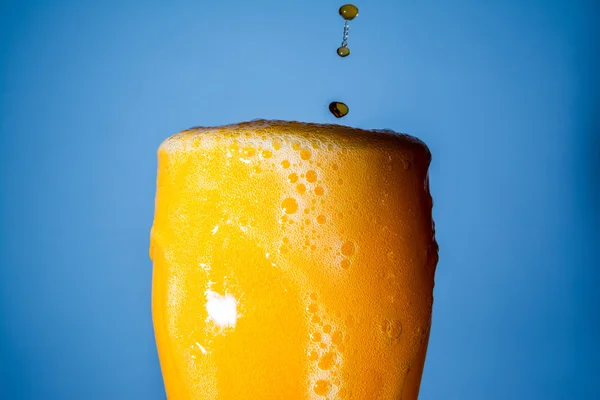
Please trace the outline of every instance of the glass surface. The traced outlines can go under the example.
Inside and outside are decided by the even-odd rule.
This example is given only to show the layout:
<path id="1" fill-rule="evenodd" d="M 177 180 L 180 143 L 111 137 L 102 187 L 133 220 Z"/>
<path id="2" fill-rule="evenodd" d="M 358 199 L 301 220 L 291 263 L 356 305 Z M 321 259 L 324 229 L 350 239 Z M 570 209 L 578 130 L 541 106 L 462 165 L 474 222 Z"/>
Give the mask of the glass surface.
<path id="1" fill-rule="evenodd" d="M 160 361 L 168 397 L 172 400 L 187 399 L 402 399 L 417 399 L 426 352 L 431 318 L 433 284 L 437 253 L 431 214 L 432 204 L 428 186 L 429 149 L 417 139 L 387 131 L 367 131 L 340 126 L 267 121 L 255 121 L 226 127 L 190 129 L 168 139 L 160 145 L 155 218 L 152 230 L 150 255 L 154 263 L 153 292 L 153 316 Z"/>

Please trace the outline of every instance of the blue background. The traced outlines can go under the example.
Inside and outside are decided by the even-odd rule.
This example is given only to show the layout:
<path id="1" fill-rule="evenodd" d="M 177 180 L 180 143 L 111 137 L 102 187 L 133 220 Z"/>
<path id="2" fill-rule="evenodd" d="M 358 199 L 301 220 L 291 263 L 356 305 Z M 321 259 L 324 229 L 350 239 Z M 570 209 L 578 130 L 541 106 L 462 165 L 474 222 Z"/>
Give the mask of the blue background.
<path id="1" fill-rule="evenodd" d="M 593 18 L 600 14 L 595 1 L 471 0 L 372 1 L 359 3 L 360 15 L 350 26 L 351 56 L 342 60 L 334 53 L 342 39 L 343 21 L 336 12 L 342 2 L 329 0 L 291 1 L 19 1 L 0 1 L 0 397 L 7 399 L 165 399 L 154 342 L 150 309 L 151 264 L 148 255 L 149 233 L 153 214 L 157 147 L 166 136 L 194 125 L 215 125 L 260 118 L 338 123 L 327 111 L 328 102 L 339 99 L 350 105 L 350 114 L 340 122 L 358 127 L 387 128 L 411 133 L 423 139 L 432 149 L 431 181 L 441 258 L 436 281 L 433 329 L 420 399 L 600 399 L 599 223 L 600 163 L 597 32 Z"/>

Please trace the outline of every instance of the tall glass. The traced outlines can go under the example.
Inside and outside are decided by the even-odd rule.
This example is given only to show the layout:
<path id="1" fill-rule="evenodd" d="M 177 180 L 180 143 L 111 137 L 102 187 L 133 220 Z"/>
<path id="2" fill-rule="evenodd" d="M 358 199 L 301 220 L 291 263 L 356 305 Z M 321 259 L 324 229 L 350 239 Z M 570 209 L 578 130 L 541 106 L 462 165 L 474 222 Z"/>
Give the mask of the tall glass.
<path id="1" fill-rule="evenodd" d="M 154 264 L 152 305 L 155 334 L 167 396 L 170 400 L 317 399 L 417 399 L 430 329 L 437 250 L 431 213 L 432 203 L 428 187 L 429 149 L 416 138 L 387 131 L 366 131 L 343 126 L 260 120 L 229 126 L 189 129 L 165 140 L 158 151 L 158 172 L 155 217 L 151 235 L 150 255 Z"/>

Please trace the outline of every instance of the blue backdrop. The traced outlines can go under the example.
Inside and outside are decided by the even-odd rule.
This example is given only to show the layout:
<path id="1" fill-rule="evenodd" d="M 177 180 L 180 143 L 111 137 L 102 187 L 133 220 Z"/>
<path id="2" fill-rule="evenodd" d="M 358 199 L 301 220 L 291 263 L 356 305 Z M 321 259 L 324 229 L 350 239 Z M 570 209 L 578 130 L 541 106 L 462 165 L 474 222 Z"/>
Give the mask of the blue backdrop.
<path id="1" fill-rule="evenodd" d="M 4 1 L 0 2 L 0 372 L 0 396 L 4 399 L 165 399 L 153 336 L 150 308 L 151 264 L 148 257 L 149 232 L 153 215 L 157 146 L 168 135 L 195 125 L 215 125 L 260 118 L 336 123 L 326 108 L 332 99 L 349 104 L 351 113 L 341 122 L 361 128 L 387 128 L 412 133 L 425 141 L 432 149 L 431 183 L 441 256 L 436 281 L 433 330 L 421 391 L 423 400 L 600 399 L 599 203 L 600 163 L 597 37 L 592 18 L 600 14 L 596 1 L 504 0 L 420 0 L 359 2 L 360 16 L 350 24 L 350 57 L 341 60 L 335 52 L 342 39 L 343 21 L 336 12 L 342 2 L 329 0 L 290 1 L 133 1 Z"/>

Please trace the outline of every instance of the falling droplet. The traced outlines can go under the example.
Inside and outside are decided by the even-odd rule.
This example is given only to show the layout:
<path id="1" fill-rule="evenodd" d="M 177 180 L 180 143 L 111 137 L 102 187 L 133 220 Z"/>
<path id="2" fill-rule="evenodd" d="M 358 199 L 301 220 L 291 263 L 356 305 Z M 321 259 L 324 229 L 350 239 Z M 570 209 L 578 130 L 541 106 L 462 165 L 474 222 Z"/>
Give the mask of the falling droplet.
<path id="1" fill-rule="evenodd" d="M 341 57 L 347 57 L 349 54 L 350 56 L 350 49 L 346 46 L 342 46 L 337 49 L 337 54 Z"/>
<path id="2" fill-rule="evenodd" d="M 334 102 L 330 103 L 329 108 L 330 112 L 337 118 L 341 118 L 348 114 L 349 110 L 348 106 L 345 104 L 341 102 Z"/>
<path id="3" fill-rule="evenodd" d="M 358 16 L 359 12 L 358 8 L 355 5 L 351 4 L 348 4 L 344 5 L 339 8 L 339 13 L 341 17 L 348 21 L 352 20 Z"/>

